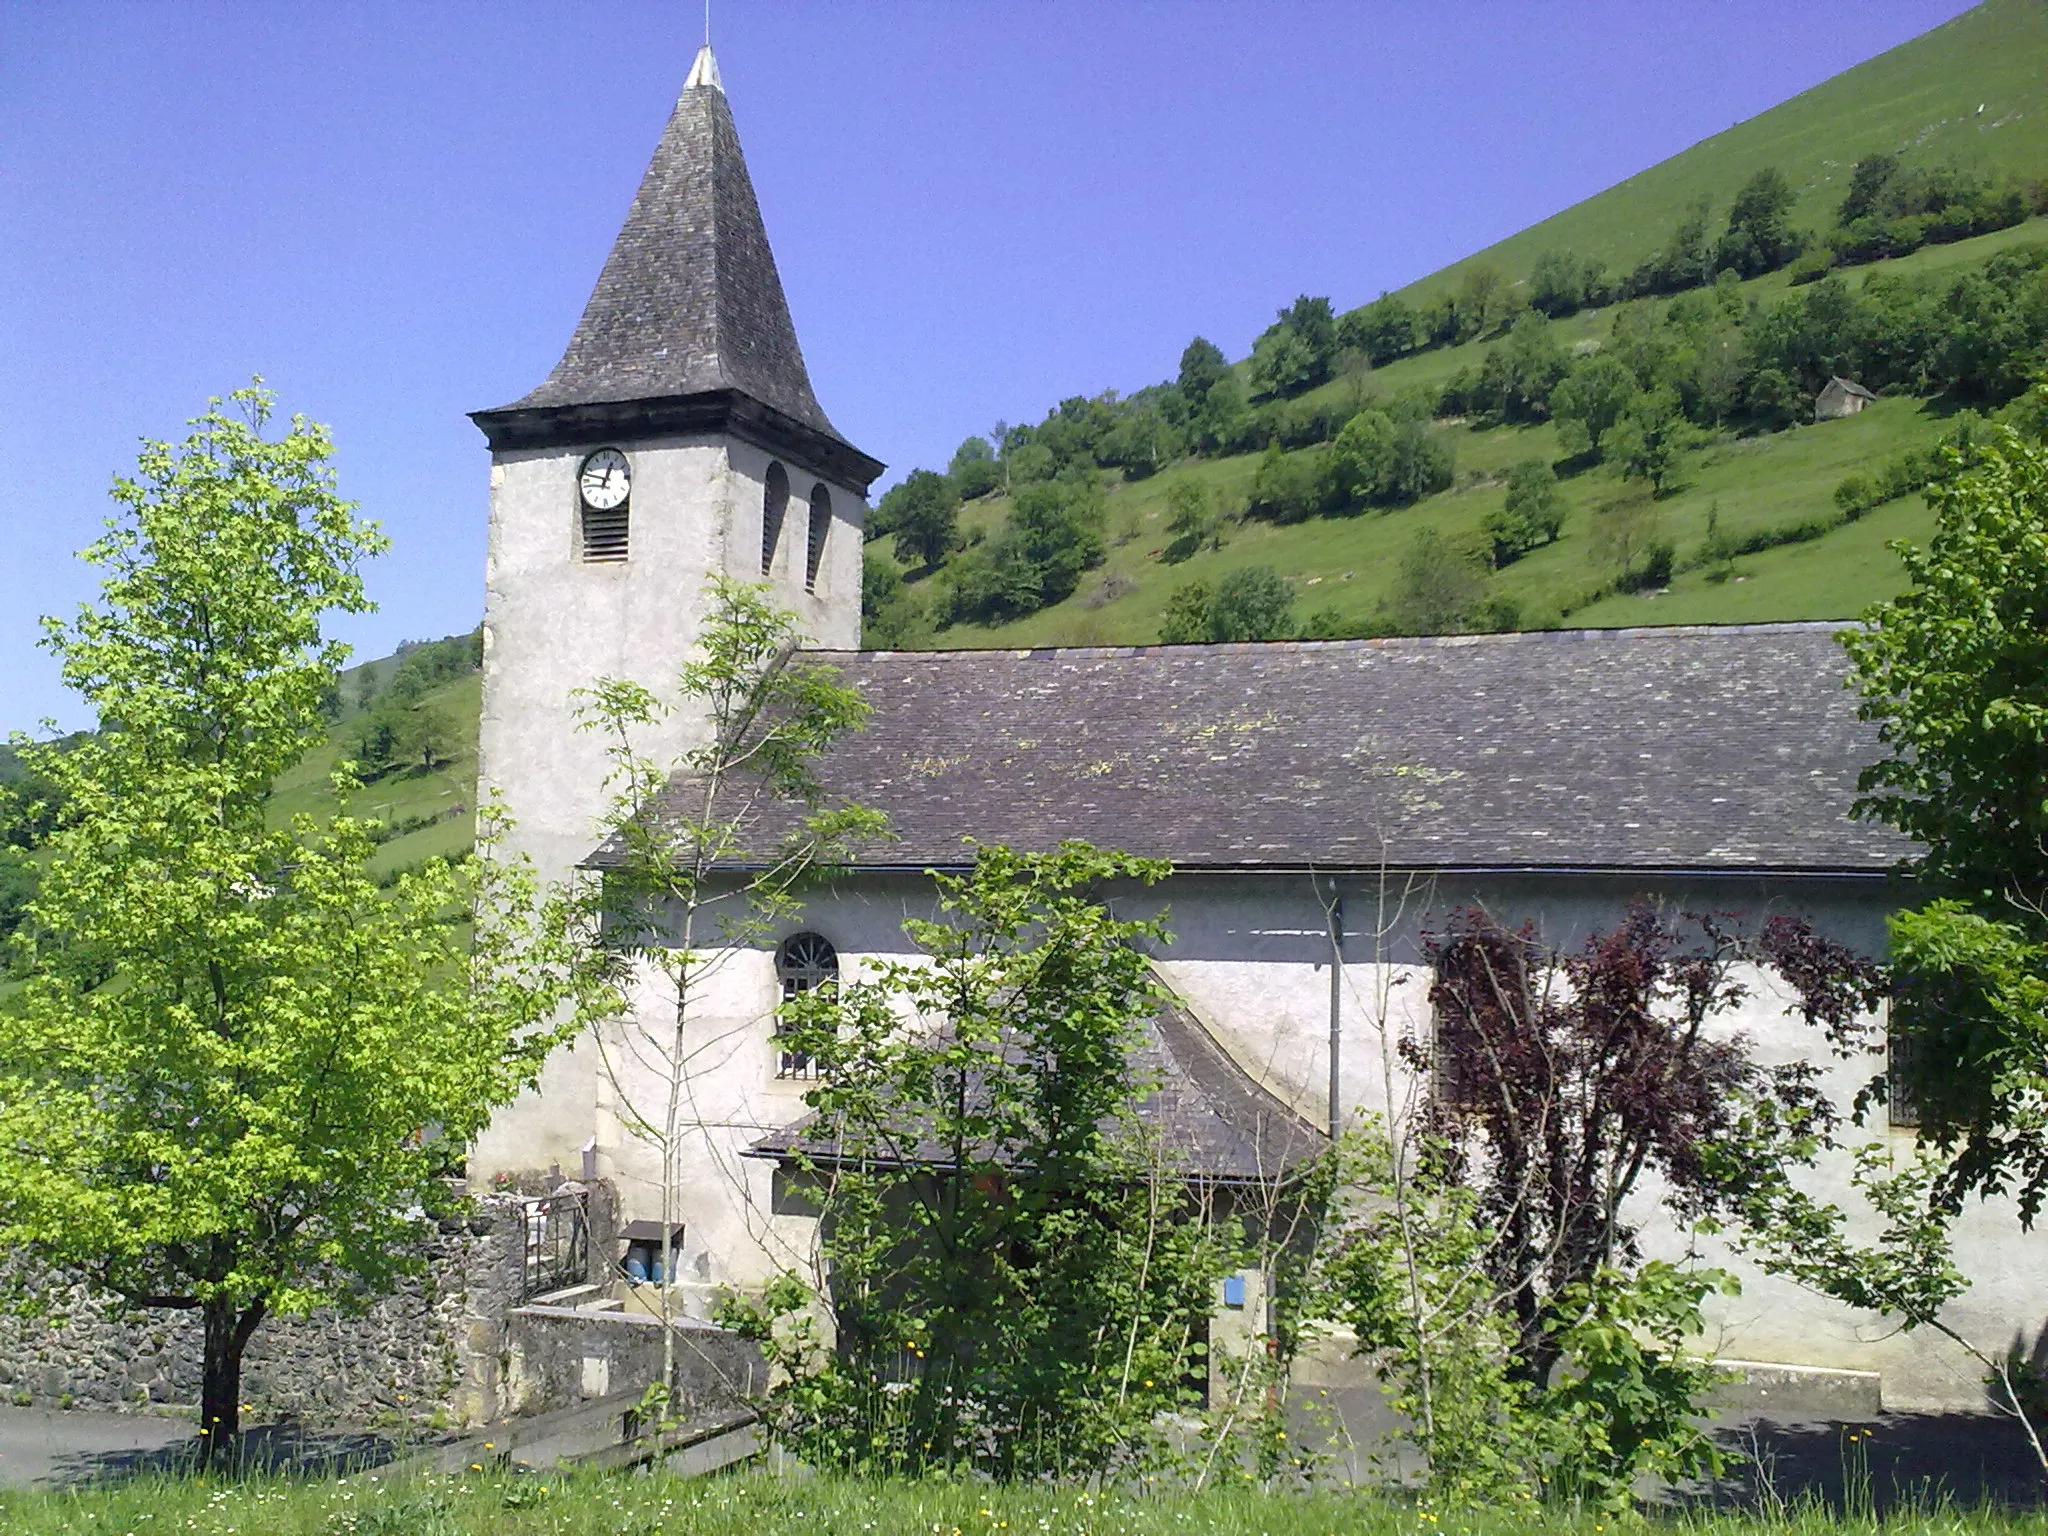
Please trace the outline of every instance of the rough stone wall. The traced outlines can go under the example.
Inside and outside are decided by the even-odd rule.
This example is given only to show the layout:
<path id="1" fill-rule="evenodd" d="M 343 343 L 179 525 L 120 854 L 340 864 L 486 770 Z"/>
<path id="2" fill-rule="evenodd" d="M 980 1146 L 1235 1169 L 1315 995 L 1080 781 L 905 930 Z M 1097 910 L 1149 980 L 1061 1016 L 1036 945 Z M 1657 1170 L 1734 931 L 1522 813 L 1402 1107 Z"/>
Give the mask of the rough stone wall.
<path id="1" fill-rule="evenodd" d="M 426 1266 L 362 1312 L 322 1310 L 305 1317 L 266 1319 L 245 1355 L 244 1400 L 258 1417 L 290 1417 L 313 1423 L 481 1423 L 500 1414 L 508 1319 L 520 1300 L 525 1236 L 522 1204 L 514 1196 L 490 1195 L 479 1198 L 469 1219 L 442 1225 L 429 1240 Z M 38 1275 L 17 1261 L 0 1262 L 0 1288 L 47 1303 L 39 1316 L 0 1310 L 0 1403 L 140 1411 L 197 1411 L 202 1347 L 200 1323 L 195 1313 L 139 1309 L 104 1292 Z M 609 1190 L 591 1190 L 591 1270 L 607 1267 L 614 1224 Z"/>

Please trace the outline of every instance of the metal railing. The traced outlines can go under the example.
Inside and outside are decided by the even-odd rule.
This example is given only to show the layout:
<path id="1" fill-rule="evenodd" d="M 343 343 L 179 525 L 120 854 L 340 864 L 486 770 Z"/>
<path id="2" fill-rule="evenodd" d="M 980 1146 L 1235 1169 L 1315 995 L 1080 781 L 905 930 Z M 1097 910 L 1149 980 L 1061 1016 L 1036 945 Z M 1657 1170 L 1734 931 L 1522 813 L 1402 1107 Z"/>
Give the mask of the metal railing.
<path id="1" fill-rule="evenodd" d="M 526 1200 L 521 1299 L 587 1282 L 589 1269 L 589 1237 L 586 1198 L 580 1191 Z"/>

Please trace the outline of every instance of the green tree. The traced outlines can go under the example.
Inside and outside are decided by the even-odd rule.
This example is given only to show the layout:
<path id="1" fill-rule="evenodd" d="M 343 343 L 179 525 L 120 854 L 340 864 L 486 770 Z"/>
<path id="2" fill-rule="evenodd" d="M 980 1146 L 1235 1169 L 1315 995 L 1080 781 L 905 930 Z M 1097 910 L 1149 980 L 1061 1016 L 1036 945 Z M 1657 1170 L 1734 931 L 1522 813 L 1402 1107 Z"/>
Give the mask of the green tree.
<path id="1" fill-rule="evenodd" d="M 1213 599 L 1213 589 L 1207 581 L 1195 580 L 1177 585 L 1169 595 L 1161 623 L 1160 640 L 1161 644 L 1185 644 L 1206 643 L 1210 638 L 1210 610 Z"/>
<path id="2" fill-rule="evenodd" d="M 1083 572 L 1102 562 L 1105 553 L 1102 500 L 1096 485 L 1077 479 L 1039 481 L 1016 489 L 1014 509 L 1002 531 L 953 563 L 951 605 L 954 618 L 993 623 L 1036 611 L 1071 596 Z"/>
<path id="3" fill-rule="evenodd" d="M 1396 295 L 1383 293 L 1371 303 L 1344 316 L 1339 326 L 1339 344 L 1363 352 L 1373 367 L 1380 367 L 1416 349 L 1422 338 L 1422 322 L 1412 306 Z"/>
<path id="4" fill-rule="evenodd" d="M 939 564 L 957 543 L 959 494 L 948 477 L 920 468 L 884 495 L 881 510 L 894 537 L 897 556 L 902 562 L 928 570 Z"/>
<path id="5" fill-rule="evenodd" d="M 1338 348 L 1336 321 L 1328 298 L 1303 295 L 1279 314 L 1277 321 L 1256 340 L 1249 368 L 1254 387 L 1264 393 L 1285 398 L 1324 382 L 1330 376 Z"/>
<path id="6" fill-rule="evenodd" d="M 868 968 L 861 979 L 805 993 L 784 1008 L 790 1042 L 819 1061 L 822 1080 L 806 1097 L 831 1158 L 799 1159 L 794 1173 L 823 1203 L 824 1294 L 837 1347 L 788 1331 L 810 1288 L 792 1276 L 772 1300 L 788 1311 L 734 1307 L 726 1316 L 774 1347 L 787 1374 L 771 1400 L 771 1421 L 807 1460 L 890 1474 L 942 1471 L 1008 1480 L 1068 1477 L 1154 1464 L 1162 1415 L 1197 1409 L 1208 1362 L 1200 1338 L 1222 1275 L 1246 1260 L 1241 1217 L 1221 1220 L 1171 1166 L 1133 1111 L 1153 1085 L 1138 1067 L 1146 1022 L 1165 1002 L 1145 954 L 1167 936 L 1159 923 L 1114 916 L 1103 891 L 1155 884 L 1167 866 L 1069 842 L 1047 855 L 980 847 L 970 874 L 937 876 L 940 918 L 905 925 L 921 955 Z"/>
<path id="7" fill-rule="evenodd" d="M 1844 633 L 1867 718 L 1876 722 L 1887 755 L 1863 773 L 1858 812 L 1898 827 L 1919 844 L 1915 881 L 1932 899 L 1891 919 L 1894 974 L 1893 1037 L 1912 1046 L 1894 1053 L 1893 1068 L 1918 1111 L 1922 1140 L 1949 1156 L 1942 1197 L 2012 1190 L 2030 1221 L 2048 1192 L 2048 1127 L 2039 1110 L 2048 1086 L 2048 716 L 2048 449 L 2007 430 L 1982 450 L 1975 469 L 1927 487 L 1937 529 L 1925 550 L 1898 544 L 1912 584 L 1906 593 L 1871 610 L 1864 628 Z"/>
<path id="8" fill-rule="evenodd" d="M 24 851 L 0 843 L 0 955 L 6 954 L 8 944 L 27 918 L 30 907 L 40 887 L 40 873 L 36 862 Z"/>
<path id="9" fill-rule="evenodd" d="M 63 752 L 28 747 L 29 760 L 68 791 L 77 819 L 57 834 L 33 915 L 25 1006 L 0 1038 L 0 1242 L 90 1278 L 138 1306 L 198 1312 L 204 1341 L 199 1424 L 208 1456 L 225 1455 L 238 1433 L 242 1352 L 266 1317 L 376 1293 L 417 1262 L 423 1215 L 447 1211 L 446 1161 L 531 1079 L 586 1006 L 608 1000 L 571 912 L 557 904 L 541 921 L 527 868 L 501 857 L 432 863 L 383 891 L 367 871 L 373 826 L 347 814 L 272 825 L 271 784 L 324 735 L 317 702 L 346 650 L 321 636 L 323 614 L 367 609 L 357 564 L 384 543 L 334 492 L 325 429 L 297 417 L 281 439 L 264 436 L 271 397 L 256 387 L 211 405 L 182 445 L 145 442 L 137 476 L 114 484 L 121 512 L 85 557 L 104 572 L 99 604 L 44 627 L 65 679 L 112 729 Z M 475 946 L 464 955 L 452 916 L 466 910 L 477 920 Z"/>
<path id="10" fill-rule="evenodd" d="M 1167 498 L 1167 529 L 1174 537 L 1163 554 L 1168 563 L 1177 563 L 1190 557 L 1206 543 L 1219 550 L 1222 546 L 1221 519 L 1205 486 L 1194 479 L 1180 479 L 1169 488 Z"/>
<path id="11" fill-rule="evenodd" d="M 1397 633 L 1423 635 L 1455 633 L 1467 627 L 1484 593 L 1485 579 L 1477 561 L 1432 526 L 1419 530 L 1401 558 L 1395 591 L 1387 605 L 1387 620 Z"/>
<path id="12" fill-rule="evenodd" d="M 1788 218 L 1797 197 L 1787 179 L 1776 167 L 1766 167 L 1753 174 L 1741 187 L 1731 207 L 1727 228 L 1717 249 L 1715 266 L 1752 277 L 1776 270 L 1799 255 L 1803 242 Z"/>
<path id="13" fill-rule="evenodd" d="M 1246 515 L 1281 523 L 1299 522 L 1315 514 L 1321 507 L 1324 491 L 1324 468 L 1319 455 L 1312 453 L 1285 453 L 1276 440 L 1268 446 L 1255 471 Z"/>
<path id="14" fill-rule="evenodd" d="M 1778 368 L 1765 367 L 1750 375 L 1744 390 L 1744 404 L 1751 418 L 1766 431 L 1778 431 L 1793 426 L 1810 408 L 1810 401 L 1795 381 Z"/>
<path id="15" fill-rule="evenodd" d="M 1899 169 L 1898 156 L 1887 153 L 1878 153 L 1859 160 L 1853 169 L 1850 188 L 1837 212 L 1837 222 L 1842 225 L 1849 225 L 1880 210 L 1881 200 L 1889 184 Z"/>
<path id="16" fill-rule="evenodd" d="M 1176 382 L 1178 389 L 1191 406 L 1198 407 L 1205 401 L 1214 387 L 1228 372 L 1228 362 L 1221 350 L 1205 338 L 1196 335 L 1181 353 Z"/>
<path id="17" fill-rule="evenodd" d="M 1493 565 L 1501 569 L 1535 548 L 1558 539 L 1564 516 L 1564 507 L 1555 474 L 1549 464 L 1539 459 L 1526 459 L 1511 467 L 1503 508 L 1488 515 L 1481 526 L 1491 542 Z"/>
<path id="18" fill-rule="evenodd" d="M 1377 408 L 1368 408 L 1354 415 L 1340 431 L 1321 462 L 1324 504 L 1338 508 L 1361 505 L 1400 506 L 1450 487 L 1455 472 L 1449 437 L 1433 433 L 1426 421 L 1412 418 L 1396 420 Z"/>
<path id="19" fill-rule="evenodd" d="M 1718 245 L 1711 233 L 1711 198 L 1703 194 L 1681 217 L 1665 249 L 1641 263 L 1628 278 L 1624 291 L 1633 295 L 1669 293 L 1704 285 L 1711 277 Z"/>
<path id="20" fill-rule="evenodd" d="M 1657 550 L 1670 548 L 1662 538 L 1662 517 L 1652 495 L 1643 487 L 1632 487 L 1621 492 L 1596 508 L 1592 519 L 1590 549 L 1593 558 L 1611 567 L 1618 582 L 1624 586 L 1662 584 L 1654 581 Z M 1668 557 L 1662 575 L 1668 579 Z"/>
<path id="21" fill-rule="evenodd" d="M 1456 339 L 1462 341 L 1489 334 L 1507 321 L 1512 309 L 1509 286 L 1506 279 L 1496 267 L 1483 262 L 1466 269 L 1451 302 Z"/>
<path id="22" fill-rule="evenodd" d="M 388 694 L 356 721 L 351 740 L 357 771 L 366 779 L 373 780 L 402 769 L 429 770 L 451 760 L 460 747 L 460 737 L 444 712 L 425 704 L 406 705 Z"/>
<path id="23" fill-rule="evenodd" d="M 1293 614 L 1293 591 L 1286 581 L 1270 566 L 1242 568 L 1225 575 L 1217 584 L 1208 612 L 1209 639 L 1218 642 L 1268 641 L 1281 638 L 1291 630 Z"/>
<path id="24" fill-rule="evenodd" d="M 890 561 L 870 556 L 863 563 L 862 598 L 862 647 L 868 649 L 912 649 L 928 628 L 924 608 L 917 595 L 907 588 L 897 567 Z"/>
<path id="25" fill-rule="evenodd" d="M 1635 376 L 1622 361 L 1606 353 L 1598 353 L 1576 366 L 1549 394 L 1549 409 L 1558 426 L 1559 442 L 1568 454 L 1584 454 L 1598 460 L 1609 433 L 1621 419 L 1637 392 Z"/>
<path id="26" fill-rule="evenodd" d="M 605 677 L 578 691 L 579 727 L 603 738 L 611 767 L 599 835 L 610 855 L 601 880 L 607 951 L 630 960 L 658 993 L 659 1005 L 619 1012 L 595 1033 L 601 1066 L 626 1129 L 658 1153 L 661 1231 L 676 1232 L 684 1143 L 695 1132 L 690 1081 L 708 1053 L 730 1050 L 729 1036 L 704 1015 L 704 990 L 735 955 L 763 945 L 800 910 L 803 889 L 857 844 L 886 836 L 886 818 L 869 808 L 828 801 L 814 770 L 834 740 L 863 723 L 868 706 L 829 666 L 790 659 L 801 640 L 794 615 L 774 607 L 765 588 L 714 577 L 708 586 L 709 616 L 669 698 L 629 680 Z M 679 711 L 704 722 L 704 742 L 671 760 L 649 756 L 641 746 L 645 734 Z M 752 820 L 765 796 L 797 808 L 793 826 L 771 844 L 754 842 Z M 663 1390 L 674 1382 L 674 1330 L 663 1327 Z M 659 1288 L 662 1321 L 670 1321 L 671 1286 Z M 663 1274 L 676 1273 L 673 1248 L 664 1254 Z M 647 814 L 661 796 L 661 814 Z"/>
<path id="27" fill-rule="evenodd" d="M 1604 267 L 1599 262 L 1583 261 L 1567 251 L 1553 251 L 1538 255 L 1529 280 L 1529 302 L 1532 308 L 1552 318 L 1568 316 L 1587 304 L 1605 302 Z"/>
<path id="28" fill-rule="evenodd" d="M 980 436 L 968 436 L 957 448 L 949 464 L 948 475 L 961 499 L 972 500 L 998 489 L 1003 484 L 1002 467 L 988 441 Z"/>
<path id="29" fill-rule="evenodd" d="M 1675 391 L 1662 387 L 1634 398 L 1613 431 L 1609 444 L 1612 458 L 1620 465 L 1624 478 L 1647 480 L 1655 496 L 1662 498 L 1678 487 L 1685 465 L 1685 452 L 1692 435 L 1679 406 Z"/>
<path id="30" fill-rule="evenodd" d="M 1478 388 L 1489 414 L 1505 420 L 1534 420 L 1547 410 L 1552 393 L 1569 369 L 1569 361 L 1543 315 L 1527 310 L 1515 319 L 1506 338 L 1488 351 L 1481 369 Z"/>

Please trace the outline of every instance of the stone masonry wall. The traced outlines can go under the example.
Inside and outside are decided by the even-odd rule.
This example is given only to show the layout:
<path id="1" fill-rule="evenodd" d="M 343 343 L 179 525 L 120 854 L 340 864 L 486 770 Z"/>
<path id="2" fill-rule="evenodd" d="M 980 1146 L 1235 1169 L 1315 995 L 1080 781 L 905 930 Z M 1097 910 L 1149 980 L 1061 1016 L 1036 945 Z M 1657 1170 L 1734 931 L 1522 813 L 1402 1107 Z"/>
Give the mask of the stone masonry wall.
<path id="1" fill-rule="evenodd" d="M 444 1224 L 431 1236 L 426 1266 L 361 1313 L 321 1310 L 303 1318 L 268 1318 L 253 1337 L 244 1361 L 244 1399 L 258 1418 L 288 1417 L 311 1423 L 481 1423 L 501 1413 L 508 1318 L 520 1301 L 525 1235 L 523 1207 L 515 1196 L 480 1196 L 469 1219 Z M 50 1283 L 14 1261 L 0 1261 L 0 1289 L 44 1301 L 42 1316 L 0 1311 L 0 1403 L 139 1411 L 197 1411 L 202 1331 L 196 1313 L 134 1308 L 121 1299 L 74 1283 Z M 591 1190 L 592 1270 L 604 1267 L 612 1245 L 610 1191 Z"/>

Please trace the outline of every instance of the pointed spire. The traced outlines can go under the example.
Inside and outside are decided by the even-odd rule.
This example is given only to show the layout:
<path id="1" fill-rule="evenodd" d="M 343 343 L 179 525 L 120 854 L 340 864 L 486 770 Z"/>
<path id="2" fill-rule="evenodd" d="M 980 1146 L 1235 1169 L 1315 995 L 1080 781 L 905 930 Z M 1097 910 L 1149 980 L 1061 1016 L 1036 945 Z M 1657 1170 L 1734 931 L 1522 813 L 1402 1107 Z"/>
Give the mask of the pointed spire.
<path id="1" fill-rule="evenodd" d="M 714 58 L 708 44 L 701 48 L 628 214 L 564 355 L 540 387 L 502 411 L 479 413 L 480 420 L 517 412 L 733 394 L 745 397 L 843 446 L 814 396 Z"/>

